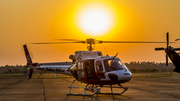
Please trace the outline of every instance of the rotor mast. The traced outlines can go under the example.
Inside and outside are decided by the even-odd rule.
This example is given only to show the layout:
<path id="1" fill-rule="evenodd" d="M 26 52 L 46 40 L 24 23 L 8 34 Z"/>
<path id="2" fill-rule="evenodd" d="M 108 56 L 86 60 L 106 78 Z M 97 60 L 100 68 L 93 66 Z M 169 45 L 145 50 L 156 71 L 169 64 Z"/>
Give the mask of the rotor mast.
<path id="1" fill-rule="evenodd" d="M 92 48 L 92 44 L 96 45 L 95 44 L 95 39 L 89 38 L 91 39 L 87 39 L 86 44 L 87 42 L 87 47 L 88 51 L 91 51 L 95 49 Z"/>

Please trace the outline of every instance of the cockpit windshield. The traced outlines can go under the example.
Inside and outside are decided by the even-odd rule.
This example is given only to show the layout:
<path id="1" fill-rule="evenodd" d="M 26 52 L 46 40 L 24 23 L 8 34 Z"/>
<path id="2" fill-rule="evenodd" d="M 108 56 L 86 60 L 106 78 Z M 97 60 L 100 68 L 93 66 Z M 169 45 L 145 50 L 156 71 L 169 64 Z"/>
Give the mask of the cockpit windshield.
<path id="1" fill-rule="evenodd" d="M 122 69 L 126 68 L 122 62 L 119 58 L 114 58 L 110 59 L 107 59 L 103 60 L 104 64 L 104 65 L 106 72 L 117 70 L 124 70 Z"/>

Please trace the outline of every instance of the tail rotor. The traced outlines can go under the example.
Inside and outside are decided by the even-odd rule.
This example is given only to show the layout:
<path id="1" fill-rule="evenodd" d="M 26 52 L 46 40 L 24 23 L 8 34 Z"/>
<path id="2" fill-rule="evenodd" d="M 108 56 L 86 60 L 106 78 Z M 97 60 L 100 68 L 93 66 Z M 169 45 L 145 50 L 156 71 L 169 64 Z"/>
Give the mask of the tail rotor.
<path id="1" fill-rule="evenodd" d="M 168 31 L 166 35 L 167 43 L 167 48 L 169 45 L 169 35 Z"/>
<path id="2" fill-rule="evenodd" d="M 167 43 L 167 52 L 169 48 L 168 49 L 169 45 L 169 34 L 168 31 L 166 35 Z M 168 54 L 166 52 L 166 66 L 168 66 Z"/>
<path id="3" fill-rule="evenodd" d="M 166 48 L 162 47 L 158 48 L 155 48 L 156 51 L 163 50 L 165 50 L 166 54 L 165 56 L 166 60 L 166 66 L 168 66 L 168 56 L 167 52 L 168 52 L 170 48 L 171 50 L 171 46 L 169 46 L 169 33 L 167 31 L 166 38 L 167 43 L 166 41 L 167 44 L 167 47 Z"/>
<path id="4" fill-rule="evenodd" d="M 156 51 L 163 50 L 166 52 L 165 59 L 166 57 L 166 66 L 168 66 L 168 56 L 170 55 L 167 55 L 172 53 L 172 51 L 180 50 L 180 48 L 174 48 L 170 46 L 169 47 L 169 43 L 175 43 L 173 42 L 169 42 L 169 33 L 167 31 L 166 38 L 167 43 L 166 41 L 167 44 L 167 47 L 165 48 L 161 47 L 159 48 L 155 48 Z M 175 41 L 180 40 L 180 39 L 176 39 Z"/>
<path id="5" fill-rule="evenodd" d="M 166 52 L 166 66 L 168 66 L 168 56 Z"/>

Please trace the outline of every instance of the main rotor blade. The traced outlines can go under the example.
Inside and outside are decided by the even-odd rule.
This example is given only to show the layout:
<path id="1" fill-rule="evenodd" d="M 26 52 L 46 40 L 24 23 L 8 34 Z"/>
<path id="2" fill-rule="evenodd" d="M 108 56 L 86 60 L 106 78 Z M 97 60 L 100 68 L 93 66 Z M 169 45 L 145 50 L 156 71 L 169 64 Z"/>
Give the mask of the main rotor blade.
<path id="1" fill-rule="evenodd" d="M 68 41 L 80 41 L 82 40 L 72 39 L 55 39 L 55 40 Z"/>
<path id="2" fill-rule="evenodd" d="M 166 53 L 166 66 L 168 66 L 168 55 Z"/>
<path id="3" fill-rule="evenodd" d="M 165 50 L 163 47 L 161 48 L 155 48 L 156 52 L 158 50 Z"/>
<path id="4" fill-rule="evenodd" d="M 30 43 L 33 44 L 58 44 L 71 43 L 85 43 L 85 41 L 78 41 L 76 42 L 53 42 L 41 43 Z"/>
<path id="5" fill-rule="evenodd" d="M 168 31 L 166 36 L 167 38 L 167 48 L 169 44 L 169 34 Z"/>
<path id="6" fill-rule="evenodd" d="M 147 42 L 135 41 L 99 41 L 99 43 L 168 43 L 166 42 Z M 176 43 L 174 42 L 168 42 L 171 43 Z"/>
<path id="7" fill-rule="evenodd" d="M 180 49 L 180 48 L 175 48 L 173 49 L 179 51 Z"/>
<path id="8" fill-rule="evenodd" d="M 176 41 L 180 40 L 180 38 L 178 39 L 174 40 Z"/>

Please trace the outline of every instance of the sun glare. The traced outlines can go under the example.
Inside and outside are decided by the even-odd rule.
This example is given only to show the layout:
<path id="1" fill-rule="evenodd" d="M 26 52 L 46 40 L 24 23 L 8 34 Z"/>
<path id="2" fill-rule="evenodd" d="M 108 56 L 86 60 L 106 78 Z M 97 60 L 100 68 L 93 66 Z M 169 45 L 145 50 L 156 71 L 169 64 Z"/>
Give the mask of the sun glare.
<path id="1" fill-rule="evenodd" d="M 76 22 L 78 29 L 82 32 L 87 34 L 91 36 L 100 36 L 105 34 L 109 32 L 113 27 L 115 22 L 114 19 L 112 12 L 111 10 L 106 7 L 102 5 L 98 4 L 93 4 L 83 7 L 82 8 L 78 13 L 77 15 Z"/>
<path id="2" fill-rule="evenodd" d="M 51 28 L 50 37 L 51 35 L 52 39 L 57 39 L 57 37 L 62 38 L 76 38 L 80 39 L 89 38 L 94 38 L 104 40 L 112 40 L 110 39 L 117 40 L 135 40 L 142 39 L 143 35 L 142 36 L 143 31 L 143 27 L 141 21 L 134 14 L 134 13 L 122 5 L 121 5 L 114 1 L 114 2 L 109 1 L 105 0 L 81 0 L 78 2 L 73 3 L 70 5 L 68 5 L 67 9 L 62 9 L 58 15 L 53 21 Z"/>

